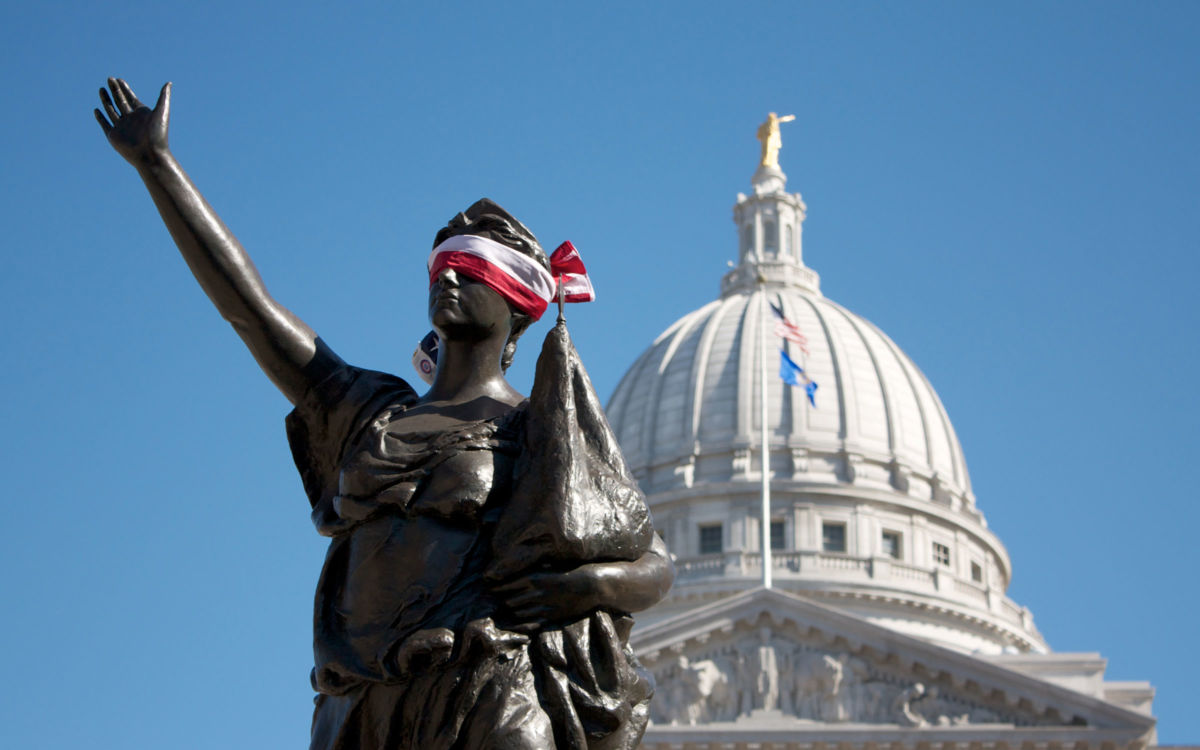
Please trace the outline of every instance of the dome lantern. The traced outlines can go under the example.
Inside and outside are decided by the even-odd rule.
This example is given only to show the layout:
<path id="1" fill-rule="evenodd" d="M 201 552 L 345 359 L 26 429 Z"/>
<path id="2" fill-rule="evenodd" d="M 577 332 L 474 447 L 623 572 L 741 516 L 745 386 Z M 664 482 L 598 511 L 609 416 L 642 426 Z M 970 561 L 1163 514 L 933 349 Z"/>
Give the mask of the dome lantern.
<path id="1" fill-rule="evenodd" d="M 761 277 L 769 287 L 791 286 L 819 295 L 819 275 L 804 265 L 802 249 L 802 225 L 806 215 L 806 206 L 799 193 L 790 194 L 785 191 L 787 178 L 776 162 L 770 165 L 764 142 L 764 156 L 751 181 L 753 190 L 750 195 L 739 193 L 733 211 L 733 220 L 738 229 L 739 245 L 738 264 L 722 278 L 721 297 L 751 291 Z M 760 140 L 764 129 L 772 122 L 769 118 L 760 128 Z"/>

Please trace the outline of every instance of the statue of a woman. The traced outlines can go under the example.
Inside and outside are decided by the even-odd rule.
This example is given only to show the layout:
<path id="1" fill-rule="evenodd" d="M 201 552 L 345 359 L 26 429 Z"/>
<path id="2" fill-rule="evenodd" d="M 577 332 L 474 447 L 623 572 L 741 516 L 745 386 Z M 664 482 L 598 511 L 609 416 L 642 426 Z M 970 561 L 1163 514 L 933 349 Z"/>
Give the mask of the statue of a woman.
<path id="1" fill-rule="evenodd" d="M 761 150 L 760 167 L 779 169 L 778 154 L 782 144 L 779 124 L 794 121 L 795 115 L 778 116 L 775 112 L 769 112 L 766 120 L 757 128 L 756 137 L 760 140 Z"/>
<path id="2" fill-rule="evenodd" d="M 168 148 L 169 82 L 152 110 L 141 103 L 123 80 L 109 79 L 95 114 L 111 145 L 139 172 L 187 265 L 223 317 L 230 322 L 267 375 L 295 407 L 287 419 L 288 434 L 319 532 L 332 538 L 315 595 L 313 684 L 318 693 L 312 728 L 312 750 L 386 749 L 629 750 L 637 746 L 646 722 L 652 684 L 628 647 L 629 615 L 658 601 L 674 576 L 662 542 L 650 532 L 647 513 L 561 323 L 547 337 L 530 401 L 514 390 L 503 376 L 519 337 L 554 293 L 546 256 L 530 231 L 492 201 L 480 200 L 438 232 L 430 262 L 429 315 L 440 340 L 435 380 L 423 396 L 398 377 L 348 366 L 306 324 L 270 296 L 246 252 L 191 182 Z"/>

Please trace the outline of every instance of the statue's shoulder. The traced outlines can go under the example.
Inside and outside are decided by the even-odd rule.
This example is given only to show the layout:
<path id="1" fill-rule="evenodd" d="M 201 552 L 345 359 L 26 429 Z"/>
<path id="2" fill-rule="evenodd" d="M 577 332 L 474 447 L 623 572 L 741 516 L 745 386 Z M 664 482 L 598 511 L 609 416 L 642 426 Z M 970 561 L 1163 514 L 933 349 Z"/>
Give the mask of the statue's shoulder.
<path id="1" fill-rule="evenodd" d="M 302 477 L 311 503 L 316 507 L 335 490 L 338 469 L 348 442 L 369 422 L 384 411 L 405 408 L 418 400 L 418 394 L 407 381 L 389 373 L 346 365 L 339 368 L 308 390 L 285 420 L 287 435 L 295 463 Z"/>
<path id="2" fill-rule="evenodd" d="M 385 409 L 405 408 L 417 401 L 418 395 L 413 387 L 405 380 L 389 373 L 348 365 L 344 365 L 310 388 L 288 416 L 286 422 L 290 440 L 295 444 L 298 438 L 307 444 L 319 436 L 322 443 L 338 452 L 345 440 L 367 421 Z"/>
<path id="3" fill-rule="evenodd" d="M 418 400 L 418 394 L 406 380 L 389 373 L 345 364 L 309 389 L 300 403 L 296 404 L 296 412 L 318 413 L 332 411 L 356 413 L 373 404 L 377 406 L 396 404 L 406 406 Z"/>
<path id="4" fill-rule="evenodd" d="M 397 403 L 407 406 L 417 401 L 420 396 L 409 382 L 393 374 L 386 372 L 347 366 L 353 372 L 349 374 L 352 382 L 347 395 L 356 394 L 363 398 L 373 401 L 383 396 L 390 403 Z"/>

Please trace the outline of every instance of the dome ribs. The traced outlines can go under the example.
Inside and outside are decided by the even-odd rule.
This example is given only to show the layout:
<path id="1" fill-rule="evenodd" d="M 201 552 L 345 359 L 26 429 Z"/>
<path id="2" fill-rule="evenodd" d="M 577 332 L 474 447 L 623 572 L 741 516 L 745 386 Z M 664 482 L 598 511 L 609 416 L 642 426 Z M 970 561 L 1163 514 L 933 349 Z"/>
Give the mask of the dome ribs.
<path id="1" fill-rule="evenodd" d="M 662 396 L 667 373 L 682 342 L 697 323 L 705 318 L 709 312 L 717 303 L 713 302 L 682 318 L 669 329 L 670 334 L 659 337 L 654 348 L 662 353 L 655 361 L 655 377 L 647 384 L 648 396 L 640 415 L 642 424 L 641 435 L 644 464 L 649 473 L 647 479 L 650 486 L 645 488 L 647 493 L 657 490 L 659 482 L 653 471 L 661 462 L 663 450 L 658 441 L 660 422 L 664 420 Z"/>
<path id="2" fill-rule="evenodd" d="M 664 357 L 659 366 L 659 375 L 652 401 L 657 415 L 652 434 L 656 464 L 675 459 L 682 453 L 690 453 L 690 440 L 685 451 L 680 445 L 690 433 L 690 424 L 688 403 L 691 397 L 691 377 L 694 371 L 699 340 L 709 317 L 709 312 L 706 308 L 699 314 L 690 317 L 671 339 Z"/>
<path id="3" fill-rule="evenodd" d="M 754 295 L 750 294 L 743 297 L 746 301 L 742 309 L 738 328 L 737 387 L 735 445 L 740 447 L 752 445 L 754 441 L 754 415 L 757 409 L 755 394 L 757 387 L 755 380 L 756 371 L 758 327 L 750 310 Z"/>
<path id="4" fill-rule="evenodd" d="M 895 343 L 872 324 L 882 339 L 893 352 L 903 369 L 906 378 L 917 397 L 925 432 L 927 448 L 926 462 L 931 469 L 938 473 L 948 471 L 950 476 L 941 479 L 949 479 L 957 490 L 965 493 L 968 489 L 960 471 L 961 451 L 956 449 L 958 443 L 952 429 L 948 428 L 948 418 L 942 405 L 925 376 L 910 358 L 903 354 Z"/>
<path id="5" fill-rule="evenodd" d="M 649 408 L 649 392 L 660 379 L 646 377 L 652 363 L 660 363 L 666 344 L 677 330 L 689 319 L 703 314 L 705 307 L 682 317 L 665 330 L 639 358 L 626 376 L 622 378 L 606 410 L 631 470 L 642 482 L 647 479 L 647 471 L 654 461 L 651 440 L 653 429 L 647 429 L 647 421 L 653 426 L 651 419 L 655 410 Z M 611 405 L 618 405 L 617 411 L 612 409 Z"/>
<path id="6" fill-rule="evenodd" d="M 875 380 L 879 387 L 881 395 L 886 428 L 888 450 L 895 459 L 900 441 L 898 433 L 903 426 L 903 421 L 896 404 L 897 395 L 894 391 L 895 386 L 886 376 L 877 346 L 873 346 L 868 334 L 877 333 L 868 327 L 863 319 L 850 315 L 843 307 L 834 306 L 850 326 L 854 329 L 863 345 L 871 362 Z"/>
<path id="7" fill-rule="evenodd" d="M 850 366 L 847 368 L 849 376 L 842 384 L 844 389 L 853 391 L 853 412 L 848 408 L 844 439 L 846 452 L 869 450 L 878 454 L 892 454 L 893 442 L 887 396 L 881 379 L 877 362 L 859 326 L 855 325 L 854 316 L 840 306 L 827 302 L 826 306 L 830 309 L 831 328 L 837 330 L 839 341 Z"/>
<path id="8" fill-rule="evenodd" d="M 850 314 L 850 318 L 867 342 L 881 380 L 884 385 L 892 438 L 891 451 L 898 468 L 910 469 L 931 464 L 926 422 L 921 410 L 920 399 L 904 364 L 905 357 L 884 333 L 868 321 Z"/>
<path id="9" fill-rule="evenodd" d="M 709 367 L 712 360 L 713 350 L 719 339 L 723 321 L 736 305 L 736 298 L 727 298 L 720 301 L 719 305 L 706 322 L 693 364 L 691 380 L 690 425 L 690 432 L 687 436 L 693 447 L 693 452 L 698 451 L 701 438 L 705 405 L 714 406 L 709 397 Z M 717 377 L 713 390 L 720 386 L 722 373 L 717 373 Z M 731 401 L 729 406 L 734 407 L 737 401 Z M 708 435 L 709 439 L 716 436 Z M 730 419 L 731 426 L 734 420 Z"/>
<path id="10" fill-rule="evenodd" d="M 605 410 L 611 424 L 620 426 L 616 429 L 617 437 L 631 466 L 637 464 L 641 451 L 641 435 L 638 430 L 631 429 L 633 422 L 627 418 L 635 389 L 642 378 L 642 373 L 655 351 L 653 347 L 644 351 L 621 379 Z"/>

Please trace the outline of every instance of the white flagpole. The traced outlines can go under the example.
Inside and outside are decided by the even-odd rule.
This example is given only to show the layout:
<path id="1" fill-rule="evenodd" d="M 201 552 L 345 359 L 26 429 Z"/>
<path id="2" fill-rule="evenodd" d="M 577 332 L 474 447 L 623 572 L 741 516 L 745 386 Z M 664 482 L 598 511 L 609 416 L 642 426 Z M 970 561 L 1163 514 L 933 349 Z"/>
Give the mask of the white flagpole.
<path id="1" fill-rule="evenodd" d="M 760 425 L 761 429 L 760 444 L 762 466 L 761 470 L 762 530 L 762 586 L 768 590 L 772 587 L 771 535 L 770 480 L 769 451 L 767 419 L 768 419 L 767 362 L 767 328 L 766 293 L 765 284 L 760 283 L 760 338 L 759 342 L 760 358 Z"/>

